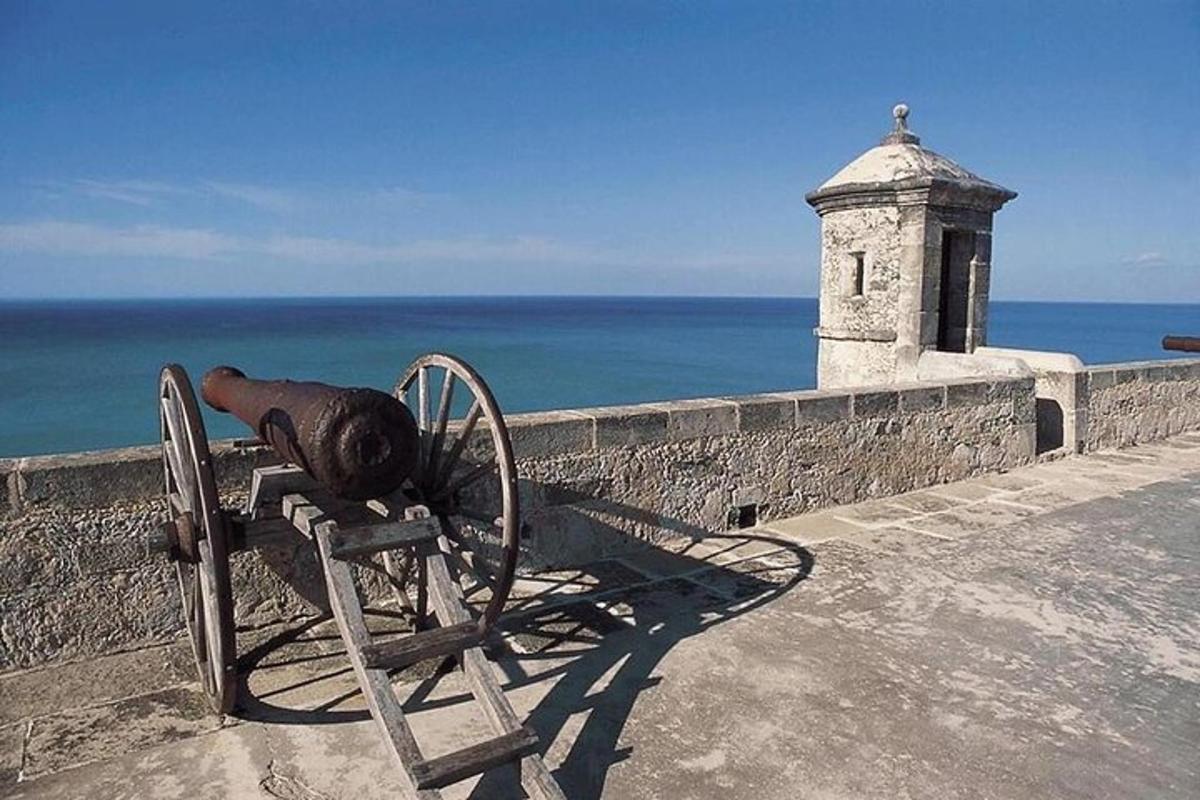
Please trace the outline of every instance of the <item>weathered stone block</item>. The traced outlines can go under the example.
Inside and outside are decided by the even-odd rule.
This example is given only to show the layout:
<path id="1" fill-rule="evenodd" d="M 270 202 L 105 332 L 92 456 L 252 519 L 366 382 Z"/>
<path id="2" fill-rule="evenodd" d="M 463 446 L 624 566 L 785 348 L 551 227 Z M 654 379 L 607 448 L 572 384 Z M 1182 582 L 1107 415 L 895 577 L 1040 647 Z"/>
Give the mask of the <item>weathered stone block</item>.
<path id="1" fill-rule="evenodd" d="M 680 440 L 708 436 L 735 433 L 738 429 L 737 405 L 729 402 L 717 399 L 675 401 L 665 405 L 668 415 L 668 435 L 671 440 Z"/>
<path id="2" fill-rule="evenodd" d="M 1082 371 L 1073 374 L 1073 392 L 1075 399 L 1075 405 L 1076 409 L 1087 408 L 1090 389 L 1089 374 Z"/>
<path id="3" fill-rule="evenodd" d="M 852 404 L 854 418 L 867 418 L 894 415 L 899 410 L 899 392 L 890 390 L 872 391 L 854 394 Z"/>
<path id="4" fill-rule="evenodd" d="M 220 440 L 210 443 L 210 450 L 213 457 L 215 475 L 219 489 L 223 491 L 244 491 L 248 490 L 254 468 L 277 464 L 283 461 L 271 447 L 265 445 L 253 446 L 234 446 L 235 440 Z"/>
<path id="5" fill-rule="evenodd" d="M 570 411 L 513 415 L 506 420 L 515 455 L 517 459 L 543 457 L 590 450 L 593 444 L 594 424 L 592 419 Z"/>
<path id="6" fill-rule="evenodd" d="M 1032 424 L 1036 422 L 1037 414 L 1037 406 L 1036 399 L 1032 394 L 1027 396 L 1015 398 L 1011 401 L 1013 418 L 1014 422 L 1019 425 Z"/>
<path id="7" fill-rule="evenodd" d="M 163 469 L 158 447 L 140 447 L 125 449 L 62 455 L 32 457 L 21 460 L 22 503 L 31 506 L 50 505 L 62 508 L 91 508 L 161 496 L 163 491 Z"/>
<path id="8" fill-rule="evenodd" d="M 947 396 L 946 395 L 947 408 L 953 408 L 965 406 L 982 404 L 987 401 L 991 385 L 988 381 L 973 381 L 948 384 L 946 388 Z"/>
<path id="9" fill-rule="evenodd" d="M 1128 367 L 1124 368 L 1118 368 L 1113 370 L 1115 384 L 1119 385 L 1133 382 L 1138 380 L 1141 375 L 1140 370 L 1136 367 Z"/>
<path id="10" fill-rule="evenodd" d="M 1087 372 L 1088 378 L 1089 391 L 1098 391 L 1109 388 L 1115 384 L 1115 375 L 1114 371 L 1110 369 L 1104 370 L 1090 370 Z"/>
<path id="11" fill-rule="evenodd" d="M 899 409 L 905 413 L 918 413 L 941 409 L 945 407 L 945 396 L 946 390 L 944 386 L 927 386 L 901 389 L 899 393 Z"/>
<path id="12" fill-rule="evenodd" d="M 796 425 L 803 426 L 815 425 L 837 420 L 848 419 L 851 415 L 851 406 L 852 394 L 836 392 L 798 392 L 793 395 L 796 401 Z"/>
<path id="13" fill-rule="evenodd" d="M 740 430 L 745 432 L 760 431 L 793 427 L 796 419 L 796 402 L 794 398 L 770 394 L 729 398 L 725 398 L 737 404 Z"/>
<path id="14" fill-rule="evenodd" d="M 1189 377 L 1189 365 L 1185 362 L 1165 362 L 1162 366 L 1163 374 L 1161 380 L 1173 382 L 1187 380 Z"/>
<path id="15" fill-rule="evenodd" d="M 1034 459 L 1036 452 L 1037 439 L 1036 424 L 1019 425 L 1011 441 L 1011 451 L 1005 461 L 1001 466 L 1006 469 L 1026 463 Z"/>
<path id="16" fill-rule="evenodd" d="M 19 506 L 19 475 L 16 468 L 16 460 L 0 460 L 0 520 L 15 512 Z"/>
<path id="17" fill-rule="evenodd" d="M 1034 394 L 1037 389 L 1039 378 L 1032 376 L 1026 377 L 1008 378 L 992 382 L 989 388 L 989 398 L 995 400 L 1006 400 L 1022 396 Z"/>
<path id="18" fill-rule="evenodd" d="M 1167 371 L 1165 367 L 1157 365 L 1143 367 L 1138 370 L 1138 376 L 1139 380 L 1149 383 L 1161 382 L 1167 379 Z"/>
<path id="19" fill-rule="evenodd" d="M 579 411 L 594 421 L 595 427 L 595 444 L 596 448 L 619 447 L 666 441 L 668 437 L 668 415 L 666 411 L 650 406 L 623 406 L 583 409 Z"/>
<path id="20" fill-rule="evenodd" d="M 135 642 L 144 644 L 172 639 L 182 629 L 181 612 L 174 572 L 164 565 L 160 568 L 87 577 L 67 587 L 32 588 L 22 593 L 0 597 L 0 670 L 31 666 L 53 660 L 77 658 L 123 647 Z"/>

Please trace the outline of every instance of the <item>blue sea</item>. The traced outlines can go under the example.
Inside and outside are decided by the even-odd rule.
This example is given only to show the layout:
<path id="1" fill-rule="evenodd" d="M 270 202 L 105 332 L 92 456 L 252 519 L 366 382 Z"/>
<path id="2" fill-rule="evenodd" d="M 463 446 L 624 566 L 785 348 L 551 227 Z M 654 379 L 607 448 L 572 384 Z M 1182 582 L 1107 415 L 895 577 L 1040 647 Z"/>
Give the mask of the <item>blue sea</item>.
<path id="1" fill-rule="evenodd" d="M 237 366 L 253 377 L 288 377 L 388 389 L 416 355 L 436 349 L 457 354 L 474 364 L 492 386 L 504 410 L 512 412 L 806 388 L 815 386 L 815 298 L 606 298 L 591 297 L 421 298 L 26 302 L 0 302 L 0 456 L 32 455 L 156 442 L 156 379 L 162 363 L 183 363 L 196 383 L 205 370 L 220 363 Z M 1089 364 L 1168 357 L 1159 347 L 1164 333 L 1200 334 L 1200 306 L 992 302 L 989 343 L 1000 346 L 1073 351 Z M 206 424 L 212 438 L 247 435 L 237 420 L 206 410 Z"/>

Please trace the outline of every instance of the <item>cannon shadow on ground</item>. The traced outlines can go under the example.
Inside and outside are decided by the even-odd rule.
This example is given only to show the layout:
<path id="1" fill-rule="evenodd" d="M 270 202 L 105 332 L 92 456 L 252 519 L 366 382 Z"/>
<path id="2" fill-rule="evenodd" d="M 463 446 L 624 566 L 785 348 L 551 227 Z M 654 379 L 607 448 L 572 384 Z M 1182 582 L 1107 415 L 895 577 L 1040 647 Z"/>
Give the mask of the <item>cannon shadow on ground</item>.
<path id="1" fill-rule="evenodd" d="M 609 520 L 607 534 L 630 536 L 622 521 L 633 523 L 654 515 L 658 525 L 679 535 L 666 547 L 646 548 L 570 568 L 535 573 L 519 579 L 488 650 L 504 677 L 505 692 L 529 692 L 538 697 L 531 710 L 517 702 L 517 710 L 537 732 L 564 793 L 574 800 L 593 800 L 601 796 L 610 767 L 631 756 L 630 748 L 621 748 L 621 734 L 641 693 L 659 682 L 653 671 L 677 644 L 719 624 L 769 604 L 804 580 L 814 567 L 812 554 L 794 542 L 755 531 L 716 532 L 613 501 L 588 498 L 587 524 L 595 528 L 598 518 Z M 338 708 L 357 693 L 336 632 L 324 616 L 295 623 L 246 650 L 240 660 L 240 717 L 280 724 L 324 725 L 366 719 L 366 710 Z M 299 641 L 318 648 L 318 652 L 292 660 L 322 665 L 305 680 L 314 683 L 340 678 L 337 695 L 299 708 L 278 703 L 279 691 L 257 691 L 248 679 L 256 667 L 270 664 L 275 653 Z M 438 681 L 453 664 L 420 664 L 398 679 L 411 681 L 397 687 L 408 713 L 427 711 L 461 703 L 467 696 L 432 696 Z M 522 796 L 516 773 L 511 767 L 496 769 L 481 778 L 469 797 L 476 799 Z M 376 609 L 370 613 L 372 628 L 403 625 L 400 613 Z"/>

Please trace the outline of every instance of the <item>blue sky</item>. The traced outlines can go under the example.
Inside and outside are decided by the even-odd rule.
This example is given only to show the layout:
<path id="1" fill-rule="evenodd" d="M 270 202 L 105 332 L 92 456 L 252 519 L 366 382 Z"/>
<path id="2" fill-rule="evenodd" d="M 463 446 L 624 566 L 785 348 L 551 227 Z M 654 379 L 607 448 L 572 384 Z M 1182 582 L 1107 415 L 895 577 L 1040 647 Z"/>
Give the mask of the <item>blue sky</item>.
<path id="1" fill-rule="evenodd" d="M 924 144 L 1021 193 L 997 218 L 992 278 L 995 298 L 1200 302 L 1200 3 L 1017 2 L 575 3 L 71 2 L 0 2 L 0 297 L 194 296 L 540 293 L 813 295 L 816 287 L 818 220 L 802 196 L 886 133 L 893 103 L 906 100 Z"/>

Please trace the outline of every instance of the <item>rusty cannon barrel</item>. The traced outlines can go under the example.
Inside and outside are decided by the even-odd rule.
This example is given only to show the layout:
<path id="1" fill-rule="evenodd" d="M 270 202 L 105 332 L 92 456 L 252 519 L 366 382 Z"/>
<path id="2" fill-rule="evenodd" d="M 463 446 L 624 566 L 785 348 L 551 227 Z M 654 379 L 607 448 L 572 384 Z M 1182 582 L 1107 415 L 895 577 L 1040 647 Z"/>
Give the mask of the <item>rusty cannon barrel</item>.
<path id="1" fill-rule="evenodd" d="M 1166 350 L 1200 353 L 1200 337 L 1174 336 L 1167 335 L 1162 339 L 1162 347 Z"/>
<path id="2" fill-rule="evenodd" d="M 284 459 L 299 466 L 336 497 L 363 501 L 392 491 L 414 472 L 421 452 L 418 427 L 409 409 L 396 398 L 375 389 L 334 387 L 323 383 L 249 379 L 237 368 L 221 366 L 208 371 L 203 377 L 201 394 L 205 402 L 218 411 L 231 413 L 248 425 Z"/>

